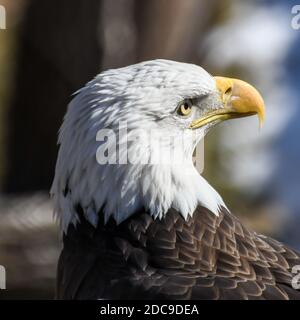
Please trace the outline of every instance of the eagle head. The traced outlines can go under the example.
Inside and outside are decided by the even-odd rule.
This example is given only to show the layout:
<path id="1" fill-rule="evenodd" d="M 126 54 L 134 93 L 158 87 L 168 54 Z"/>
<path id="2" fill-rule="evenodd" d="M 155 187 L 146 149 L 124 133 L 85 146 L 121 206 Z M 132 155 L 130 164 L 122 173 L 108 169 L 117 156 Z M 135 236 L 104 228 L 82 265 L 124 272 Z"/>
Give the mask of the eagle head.
<path id="1" fill-rule="evenodd" d="M 192 159 L 193 152 L 199 141 L 211 127 L 225 120 L 257 114 L 261 123 L 264 119 L 264 102 L 257 90 L 247 83 L 240 80 L 222 77 L 213 77 L 200 66 L 164 60 L 155 60 L 132 65 L 124 68 L 105 71 L 101 73 L 79 91 L 69 105 L 59 136 L 60 147 L 54 180 L 51 191 L 54 198 L 55 210 L 65 231 L 69 223 L 76 223 L 77 219 L 76 207 L 80 205 L 87 219 L 96 226 L 100 215 L 104 215 L 106 222 L 111 216 L 118 224 L 143 208 L 155 218 L 163 218 L 170 208 L 178 210 L 185 219 L 193 213 L 197 205 L 202 205 L 218 215 L 218 208 L 225 205 L 221 197 L 195 169 Z"/>

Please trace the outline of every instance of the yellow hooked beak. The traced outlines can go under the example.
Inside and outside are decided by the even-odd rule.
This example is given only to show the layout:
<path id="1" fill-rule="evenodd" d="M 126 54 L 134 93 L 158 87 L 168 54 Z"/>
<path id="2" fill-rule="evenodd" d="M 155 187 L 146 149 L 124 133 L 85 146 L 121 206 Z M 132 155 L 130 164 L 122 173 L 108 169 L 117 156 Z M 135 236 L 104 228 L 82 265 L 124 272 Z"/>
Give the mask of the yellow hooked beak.
<path id="1" fill-rule="evenodd" d="M 190 128 L 194 129 L 215 121 L 221 121 L 254 115 L 258 115 L 260 126 L 264 123 L 265 111 L 264 102 L 259 92 L 251 85 L 241 80 L 216 76 L 215 79 L 217 88 L 219 92 L 223 107 L 209 112 L 199 119 L 195 120 L 190 124 Z"/>

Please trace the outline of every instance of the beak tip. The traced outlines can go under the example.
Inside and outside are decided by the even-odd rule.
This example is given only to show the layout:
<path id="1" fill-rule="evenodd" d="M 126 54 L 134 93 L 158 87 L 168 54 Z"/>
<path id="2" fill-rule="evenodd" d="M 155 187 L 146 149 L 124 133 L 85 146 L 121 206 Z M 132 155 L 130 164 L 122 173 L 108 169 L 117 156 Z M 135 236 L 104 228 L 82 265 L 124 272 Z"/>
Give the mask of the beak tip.
<path id="1" fill-rule="evenodd" d="M 259 129 L 262 129 L 263 126 L 265 121 L 265 106 L 263 102 L 260 107 L 258 109 L 259 126 Z"/>
<path id="2" fill-rule="evenodd" d="M 264 124 L 264 120 L 263 120 L 259 118 L 259 130 L 262 130 Z"/>

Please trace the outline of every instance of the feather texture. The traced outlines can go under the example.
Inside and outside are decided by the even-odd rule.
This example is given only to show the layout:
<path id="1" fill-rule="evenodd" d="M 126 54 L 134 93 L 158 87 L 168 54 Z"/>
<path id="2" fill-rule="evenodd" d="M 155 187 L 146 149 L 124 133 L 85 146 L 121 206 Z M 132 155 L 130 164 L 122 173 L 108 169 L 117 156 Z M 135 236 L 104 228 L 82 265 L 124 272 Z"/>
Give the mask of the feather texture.
<path id="1" fill-rule="evenodd" d="M 291 287 L 292 276 L 291 270 L 294 265 L 300 264 L 299 254 L 273 239 L 258 234 L 248 229 L 234 216 L 223 207 L 218 217 L 203 207 L 197 207 L 193 215 L 186 220 L 175 209 L 170 209 L 167 215 L 160 220 L 155 219 L 145 212 L 140 212 L 118 225 L 111 218 L 106 225 L 101 219 L 96 229 L 87 221 L 79 208 L 80 223 L 76 226 L 70 225 L 64 237 L 64 246 L 58 266 L 57 298 L 64 299 L 232 299 L 300 299 L 300 292 Z"/>

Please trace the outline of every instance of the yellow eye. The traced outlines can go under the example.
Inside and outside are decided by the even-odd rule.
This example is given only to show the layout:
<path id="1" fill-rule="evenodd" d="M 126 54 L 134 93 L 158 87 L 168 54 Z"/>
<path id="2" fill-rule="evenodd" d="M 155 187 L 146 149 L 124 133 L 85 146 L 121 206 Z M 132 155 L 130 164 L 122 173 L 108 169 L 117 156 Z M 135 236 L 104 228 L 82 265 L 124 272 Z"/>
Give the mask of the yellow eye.
<path id="1" fill-rule="evenodd" d="M 179 106 L 177 111 L 179 115 L 183 116 L 187 116 L 191 113 L 192 109 L 192 102 L 189 100 L 185 100 L 187 101 L 182 102 Z"/>

